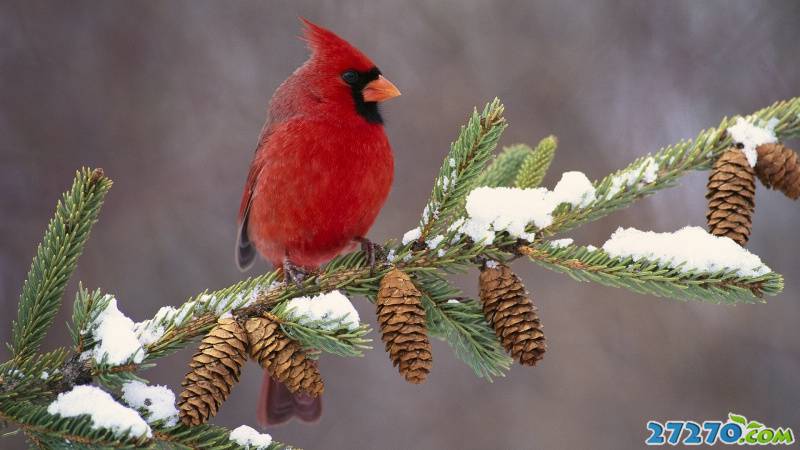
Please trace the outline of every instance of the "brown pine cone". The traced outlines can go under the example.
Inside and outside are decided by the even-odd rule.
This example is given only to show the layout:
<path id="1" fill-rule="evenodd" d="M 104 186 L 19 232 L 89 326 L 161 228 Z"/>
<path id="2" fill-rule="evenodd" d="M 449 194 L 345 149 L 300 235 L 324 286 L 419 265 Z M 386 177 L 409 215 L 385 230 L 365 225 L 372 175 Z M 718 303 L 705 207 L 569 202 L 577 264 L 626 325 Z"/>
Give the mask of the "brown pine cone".
<path id="1" fill-rule="evenodd" d="M 541 359 L 546 351 L 546 340 L 542 330 L 542 325 L 533 302 L 519 277 L 507 266 L 496 262 L 494 267 L 483 267 L 479 279 L 479 293 L 483 306 L 483 311 L 487 320 L 492 326 L 506 351 L 521 364 L 533 366 Z"/>
<path id="2" fill-rule="evenodd" d="M 180 421 L 189 426 L 203 424 L 216 414 L 221 404 L 226 400 L 234 384 L 238 382 L 241 370 L 247 358 L 248 341 L 244 329 L 232 318 L 220 319 L 217 323 L 202 340 L 197 351 L 190 362 L 190 370 L 182 382 L 183 389 L 178 404 Z"/>
<path id="3" fill-rule="evenodd" d="M 281 329 L 278 321 L 273 315 L 267 314 L 264 316 L 251 318 L 246 321 L 245 326 L 250 345 L 250 354 L 275 380 L 286 385 L 290 392 L 295 393 L 303 392 L 313 397 L 318 397 L 324 390 L 323 380 L 315 362 L 307 357 L 305 350 L 296 342 L 287 337 Z"/>
<path id="4" fill-rule="evenodd" d="M 376 300 L 378 320 L 386 350 L 389 354 L 394 366 L 398 366 L 399 371 L 409 383 L 420 384 L 424 382 L 432 366 L 432 358 L 431 347 L 427 334 L 427 328 L 425 320 L 425 311 L 421 303 L 421 294 L 407 274 L 397 269 L 393 269 L 382 278 Z"/>
<path id="5" fill-rule="evenodd" d="M 742 151 L 732 147 L 720 156 L 713 166 L 707 186 L 708 190 L 706 195 L 709 207 L 707 218 L 708 227 L 711 234 L 718 236 L 727 236 L 743 246 L 747 243 L 752 227 L 752 218 L 755 207 L 754 201 L 755 191 L 755 174 L 746 157 Z"/>
<path id="6" fill-rule="evenodd" d="M 767 188 L 779 190 L 791 199 L 796 200 L 800 197 L 800 163 L 796 152 L 779 143 L 773 143 L 769 144 L 763 144 L 757 147 L 758 155 L 758 160 L 755 169 L 756 174 L 760 180 Z"/>

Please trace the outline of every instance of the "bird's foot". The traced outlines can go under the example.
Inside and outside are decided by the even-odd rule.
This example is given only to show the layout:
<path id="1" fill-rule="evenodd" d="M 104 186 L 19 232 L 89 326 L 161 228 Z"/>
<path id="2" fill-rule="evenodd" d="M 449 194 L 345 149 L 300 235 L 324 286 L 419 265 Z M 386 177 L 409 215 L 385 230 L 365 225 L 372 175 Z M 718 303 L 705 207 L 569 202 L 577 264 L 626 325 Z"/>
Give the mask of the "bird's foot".
<path id="1" fill-rule="evenodd" d="M 374 243 L 368 239 L 363 237 L 355 239 L 361 244 L 361 250 L 365 253 L 370 269 L 370 276 L 374 275 L 376 264 L 376 260 L 383 257 L 383 248 L 381 245 Z"/>
<path id="2" fill-rule="evenodd" d="M 288 284 L 290 282 L 295 284 L 298 289 L 302 289 L 303 281 L 308 277 L 308 272 L 301 267 L 296 265 L 287 257 L 283 259 L 283 264 L 282 268 L 285 280 Z"/>

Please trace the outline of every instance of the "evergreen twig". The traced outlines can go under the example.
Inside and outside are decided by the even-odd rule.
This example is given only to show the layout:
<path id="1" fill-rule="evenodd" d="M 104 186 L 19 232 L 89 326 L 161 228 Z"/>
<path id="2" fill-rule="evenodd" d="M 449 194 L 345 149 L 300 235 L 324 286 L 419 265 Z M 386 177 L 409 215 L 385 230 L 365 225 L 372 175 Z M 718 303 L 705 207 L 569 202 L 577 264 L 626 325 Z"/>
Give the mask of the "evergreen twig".
<path id="1" fill-rule="evenodd" d="M 75 268 L 78 258 L 89 235 L 92 226 L 96 221 L 102 202 L 112 183 L 103 173 L 102 169 L 83 169 L 78 171 L 71 189 L 65 193 L 57 205 L 54 218 L 50 221 L 42 241 L 39 245 L 22 289 L 19 301 L 18 319 L 12 324 L 12 341 L 10 346 L 16 361 L 22 361 L 34 354 L 58 310 L 67 282 Z"/>

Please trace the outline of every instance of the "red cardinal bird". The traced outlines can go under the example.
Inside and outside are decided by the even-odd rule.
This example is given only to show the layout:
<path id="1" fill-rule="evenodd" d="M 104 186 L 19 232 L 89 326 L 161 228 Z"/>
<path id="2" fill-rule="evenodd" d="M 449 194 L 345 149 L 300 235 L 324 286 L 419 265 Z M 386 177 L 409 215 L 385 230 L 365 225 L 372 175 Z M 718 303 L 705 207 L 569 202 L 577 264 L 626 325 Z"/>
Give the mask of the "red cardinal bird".
<path id="1" fill-rule="evenodd" d="M 365 237 L 389 193 L 393 178 L 393 157 L 377 104 L 401 94 L 398 90 L 363 53 L 329 30 L 302 19 L 305 25 L 305 38 L 311 51 L 311 57 L 278 87 L 270 102 L 268 117 L 262 131 L 246 182 L 239 212 L 236 257 L 239 268 L 246 269 L 252 265 L 256 251 L 276 267 L 282 267 L 287 280 L 300 282 L 306 271 L 314 270 L 339 254 L 352 249 L 360 242 L 374 260 L 371 244 Z M 281 423 L 295 415 L 306 422 L 317 419 L 321 412 L 320 400 L 301 395 L 295 396 L 265 373 L 259 404 L 258 420 L 263 425 Z"/>

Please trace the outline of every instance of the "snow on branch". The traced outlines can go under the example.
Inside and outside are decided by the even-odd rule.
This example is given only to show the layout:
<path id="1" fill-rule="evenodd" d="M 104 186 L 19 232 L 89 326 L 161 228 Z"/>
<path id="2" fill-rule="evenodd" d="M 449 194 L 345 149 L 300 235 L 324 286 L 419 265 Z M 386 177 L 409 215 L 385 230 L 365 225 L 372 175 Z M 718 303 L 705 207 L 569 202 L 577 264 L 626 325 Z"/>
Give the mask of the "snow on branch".
<path id="1" fill-rule="evenodd" d="M 136 411 L 117 402 L 105 391 L 95 386 L 87 385 L 74 386 L 70 391 L 62 393 L 47 407 L 48 414 L 66 417 L 74 417 L 84 415 L 91 417 L 92 429 L 104 429 L 111 430 L 117 437 L 132 436 L 137 437 L 141 436 L 152 437 L 152 431 L 149 426 L 139 415 Z"/>
<path id="2" fill-rule="evenodd" d="M 729 238 L 712 235 L 702 228 L 687 226 L 675 232 L 662 233 L 638 230 L 634 228 L 618 228 L 601 248 L 610 256 L 619 259 L 629 258 L 636 262 L 643 260 L 649 260 L 685 273 L 700 272 L 706 273 L 733 272 L 742 277 L 759 277 L 772 271 L 759 258 Z"/>
<path id="3" fill-rule="evenodd" d="M 776 118 L 771 118 L 767 127 L 762 127 L 756 126 L 744 118 L 739 117 L 734 125 L 727 129 L 733 141 L 742 151 L 745 155 L 751 167 L 755 167 L 758 159 L 758 153 L 756 149 L 759 145 L 777 142 L 777 138 L 772 128 L 777 122 Z"/>
<path id="4" fill-rule="evenodd" d="M 178 411 L 175 405 L 175 393 L 165 386 L 150 386 L 138 380 L 126 382 L 122 387 L 122 398 L 128 405 L 141 411 L 149 423 L 155 423 L 163 421 L 164 425 L 169 427 L 177 424 L 178 416 Z"/>
<path id="5" fill-rule="evenodd" d="M 783 289 L 783 278 L 766 267 L 757 256 L 740 247 L 728 238 L 714 236 L 697 227 L 688 227 L 673 233 L 645 232 L 630 228 L 617 230 L 600 250 L 592 246 L 561 245 L 550 242 L 520 247 L 520 252 L 539 264 L 553 270 L 565 273 L 580 281 L 590 281 L 613 287 L 624 288 L 639 293 L 661 297 L 722 303 L 750 303 L 762 301 L 763 295 L 775 295 Z"/>
<path id="6" fill-rule="evenodd" d="M 748 116 L 746 120 L 739 118 L 735 121 L 726 117 L 716 128 L 703 130 L 692 140 L 684 140 L 666 147 L 655 153 L 638 159 L 626 167 L 594 183 L 598 200 L 589 208 L 568 210 L 556 214 L 551 225 L 541 231 L 547 236 L 566 231 L 603 217 L 661 189 L 674 186 L 680 177 L 693 170 L 707 170 L 724 151 L 737 143 L 743 145 L 743 149 L 776 139 L 790 139 L 800 135 L 800 97 L 788 100 L 777 102 Z M 753 123 L 764 124 L 758 128 Z"/>
<path id="7" fill-rule="evenodd" d="M 245 448 L 253 450 L 260 450 L 267 449 L 272 443 L 272 439 L 271 435 L 264 433 L 260 433 L 251 427 L 245 425 L 241 425 L 230 432 L 230 439 Z"/>
<path id="8" fill-rule="evenodd" d="M 545 188 L 536 188 L 526 189 L 506 187 L 482 187 L 475 189 L 467 195 L 466 206 L 467 218 L 460 230 L 477 242 L 492 244 L 496 233 L 506 231 L 510 236 L 531 241 L 535 240 L 535 234 L 526 230 L 531 224 L 540 229 L 549 226 L 553 221 L 552 213 L 560 205 L 567 204 L 577 208 L 585 208 L 595 200 L 595 189 L 584 173 L 574 171 L 565 173 L 552 191 Z"/>

